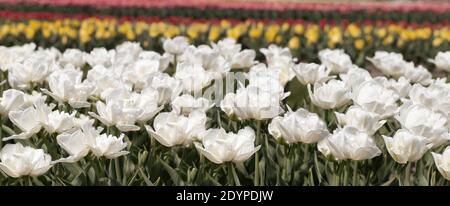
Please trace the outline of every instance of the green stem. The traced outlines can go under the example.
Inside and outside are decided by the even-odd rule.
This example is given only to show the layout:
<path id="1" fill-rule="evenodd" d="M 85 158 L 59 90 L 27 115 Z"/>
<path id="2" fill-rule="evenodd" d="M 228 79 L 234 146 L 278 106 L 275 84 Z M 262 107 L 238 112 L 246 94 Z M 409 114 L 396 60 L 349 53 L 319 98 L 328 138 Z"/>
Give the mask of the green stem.
<path id="1" fill-rule="evenodd" d="M 0 126 L 0 148 L 2 148 L 3 144 L 3 139 L 2 141 L 3 137 L 3 124 L 4 124 L 2 116 L 0 114 L 0 122 L 2 126 L 1 128 Z"/>
<path id="2" fill-rule="evenodd" d="M 254 182 L 254 186 L 259 186 L 260 184 L 259 180 L 260 176 L 259 165 L 259 154 L 257 151 L 255 154 L 255 165 Z M 256 145 L 257 145 L 261 142 L 260 139 L 261 121 L 258 120 L 257 123 L 256 140 Z"/>
<path id="3" fill-rule="evenodd" d="M 358 173 L 358 161 L 354 161 L 353 163 L 353 167 L 352 186 L 356 186 Z"/>
<path id="4" fill-rule="evenodd" d="M 410 186 L 410 182 L 411 170 L 411 164 L 409 161 L 408 163 L 405 170 L 405 176 L 404 185 L 406 186 Z"/>
<path id="5" fill-rule="evenodd" d="M 117 183 L 118 182 L 123 182 L 121 181 L 122 179 L 121 169 L 120 166 L 119 157 L 118 157 L 114 159 L 114 165 L 116 176 Z"/>

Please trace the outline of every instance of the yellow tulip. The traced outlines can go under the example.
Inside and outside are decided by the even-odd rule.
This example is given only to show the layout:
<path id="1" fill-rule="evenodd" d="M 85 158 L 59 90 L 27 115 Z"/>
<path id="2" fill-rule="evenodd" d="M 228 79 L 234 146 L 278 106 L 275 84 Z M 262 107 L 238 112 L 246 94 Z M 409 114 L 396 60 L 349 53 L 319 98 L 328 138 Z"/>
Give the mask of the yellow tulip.
<path id="1" fill-rule="evenodd" d="M 259 38 L 261 35 L 263 31 L 263 29 L 256 27 L 254 27 L 250 29 L 249 34 L 250 38 L 255 39 Z"/>
<path id="2" fill-rule="evenodd" d="M 357 39 L 356 41 L 355 39 L 354 45 L 356 49 L 361 50 L 364 48 L 365 42 L 363 39 Z"/>
<path id="3" fill-rule="evenodd" d="M 288 45 L 289 48 L 294 50 L 299 48 L 300 46 L 300 38 L 296 36 L 293 37 L 289 40 Z"/>
<path id="4" fill-rule="evenodd" d="M 296 24 L 293 28 L 294 33 L 297 34 L 303 34 L 304 30 L 304 26 L 301 24 Z"/>
<path id="5" fill-rule="evenodd" d="M 360 36 L 361 35 L 361 31 L 359 27 L 360 26 L 358 26 L 355 24 L 349 24 L 347 28 L 347 32 L 349 33 L 351 37 L 355 38 Z"/>
<path id="6" fill-rule="evenodd" d="M 432 42 L 432 44 L 435 48 L 436 47 L 440 46 L 443 42 L 443 39 L 438 37 L 439 38 L 435 38 Z"/>
<path id="7" fill-rule="evenodd" d="M 210 29 L 208 37 L 209 41 L 217 41 L 217 40 L 219 37 L 221 32 L 220 27 L 216 26 L 212 26 Z"/>
<path id="8" fill-rule="evenodd" d="M 313 44 L 317 42 L 319 38 L 319 28 L 315 25 L 309 25 L 307 29 L 305 35 L 308 44 Z"/>

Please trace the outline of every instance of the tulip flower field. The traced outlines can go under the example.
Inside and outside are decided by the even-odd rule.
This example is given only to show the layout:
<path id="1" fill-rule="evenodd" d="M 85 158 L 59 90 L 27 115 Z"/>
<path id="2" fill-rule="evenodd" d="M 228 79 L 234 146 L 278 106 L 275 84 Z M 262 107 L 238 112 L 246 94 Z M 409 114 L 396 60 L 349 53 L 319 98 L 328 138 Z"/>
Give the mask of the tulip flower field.
<path id="1" fill-rule="evenodd" d="M 432 25 L 418 22 L 393 23 L 374 20 L 366 25 L 356 22 L 314 23 L 302 20 L 269 22 L 256 20 L 236 21 L 228 19 L 207 23 L 195 19 L 167 22 L 162 18 L 155 21 L 106 18 L 113 10 L 103 10 L 105 18 L 41 18 L 45 8 L 9 7 L 31 15 L 26 20 L 17 18 L 10 12 L 0 12 L 0 79 L 0 185 L 5 186 L 78 186 L 93 185 L 122 186 L 190 186 L 203 185 L 226 186 L 333 186 L 450 186 L 450 84 L 447 79 L 450 68 L 450 29 L 444 13 L 437 12 Z M 427 13 L 421 13 L 425 19 L 429 17 Z M 177 14 L 175 9 L 166 12 Z"/>

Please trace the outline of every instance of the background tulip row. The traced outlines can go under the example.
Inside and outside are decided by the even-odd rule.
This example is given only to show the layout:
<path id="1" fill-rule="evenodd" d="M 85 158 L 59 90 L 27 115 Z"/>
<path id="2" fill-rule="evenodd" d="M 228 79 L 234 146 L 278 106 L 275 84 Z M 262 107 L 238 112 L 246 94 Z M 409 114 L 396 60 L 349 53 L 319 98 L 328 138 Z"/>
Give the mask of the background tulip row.
<path id="1" fill-rule="evenodd" d="M 316 62 L 318 59 L 317 52 L 324 48 L 343 48 L 357 65 L 362 66 L 367 65 L 364 57 L 373 55 L 376 50 L 392 51 L 402 53 L 407 60 L 423 64 L 432 69 L 433 65 L 428 63 L 427 58 L 435 56 L 438 51 L 444 51 L 450 49 L 450 28 L 447 24 L 419 25 L 378 21 L 374 22 L 361 24 L 347 22 L 335 24 L 328 22 L 317 23 L 301 21 L 277 22 L 250 20 L 243 21 L 233 20 L 202 21 L 189 18 L 169 18 L 163 21 L 157 18 L 139 19 L 115 18 L 107 17 L 72 19 L 74 18 L 62 18 L 43 20 L 43 14 L 36 14 L 30 18 L 42 18 L 40 19 L 23 21 L 4 19 L 0 26 L 0 44 L 9 46 L 32 42 L 43 47 L 55 47 L 62 50 L 69 48 L 77 48 L 88 51 L 96 47 L 112 48 L 119 43 L 126 41 L 138 41 L 143 48 L 162 52 L 162 40 L 179 35 L 186 35 L 194 44 L 208 43 L 226 37 L 236 39 L 244 48 L 257 49 L 273 43 L 290 48 L 295 56 L 302 61 Z M 257 55 L 257 59 L 261 59 L 262 55 Z M 10 19 L 11 14 L 4 14 Z"/>
<path id="2" fill-rule="evenodd" d="M 342 21 L 361 22 L 368 20 L 388 20 L 396 22 L 403 21 L 414 23 L 436 23 L 447 22 L 450 17 L 450 4 L 423 4 L 411 3 L 394 5 L 390 4 L 321 4 L 308 3 L 301 4 L 282 2 L 275 3 L 265 2 L 240 2 L 214 1 L 210 2 L 206 1 L 193 1 L 185 2 L 181 1 L 174 3 L 174 0 L 170 0 L 161 2 L 155 1 L 144 1 L 151 5 L 132 5 L 133 1 L 123 2 L 114 6 L 114 0 L 103 2 L 84 2 L 77 4 L 76 2 L 60 3 L 51 1 L 39 3 L 15 3 L 13 2 L 0 4 L 0 10 L 14 12 L 48 12 L 72 14 L 89 14 L 119 16 L 147 17 L 149 16 L 166 18 L 171 16 L 195 18 L 196 19 L 216 19 L 233 18 L 243 20 L 243 19 L 290 20 L 300 19 L 308 21 L 332 20 L 338 22 Z"/>

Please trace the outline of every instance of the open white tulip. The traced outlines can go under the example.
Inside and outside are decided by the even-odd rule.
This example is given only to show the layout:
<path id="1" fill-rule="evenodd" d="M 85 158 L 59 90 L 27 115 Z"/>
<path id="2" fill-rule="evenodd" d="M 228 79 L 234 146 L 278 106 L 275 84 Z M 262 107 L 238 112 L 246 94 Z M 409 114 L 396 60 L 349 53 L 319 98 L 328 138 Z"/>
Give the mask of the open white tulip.
<path id="1" fill-rule="evenodd" d="M 404 71 L 407 64 L 407 62 L 403 59 L 403 55 L 398 53 L 389 52 L 381 51 L 375 51 L 375 56 L 371 58 L 367 58 L 372 64 L 384 74 L 388 76 L 391 76 L 395 78 L 399 78 L 400 76 L 404 75 Z"/>
<path id="2" fill-rule="evenodd" d="M 352 98 L 354 103 L 359 106 L 363 109 L 367 111 L 375 113 L 381 116 L 381 118 L 387 118 L 395 114 L 398 110 L 397 100 L 399 99 L 399 96 L 392 90 L 385 88 L 382 84 L 375 80 L 369 80 L 360 84 L 360 86 L 354 89 Z"/>
<path id="3" fill-rule="evenodd" d="M 282 138 L 284 140 L 288 143 L 295 143 L 300 142 L 308 144 L 315 143 L 325 138 L 330 134 L 327 128 L 326 124 L 317 114 L 308 112 L 307 110 L 301 108 L 294 112 L 289 110 L 283 117 L 275 117 L 269 125 L 268 128 L 269 132 L 274 138 L 278 139 Z"/>
<path id="4" fill-rule="evenodd" d="M 405 67 L 405 70 L 404 77 L 413 83 L 419 83 L 423 85 L 429 85 L 431 82 L 432 84 L 432 74 L 425 68 L 421 65 L 417 66 L 419 67 L 414 67 L 413 65 L 411 66 L 409 66 Z"/>
<path id="5" fill-rule="evenodd" d="M 372 78 L 381 84 L 387 89 L 395 91 L 399 97 L 403 98 L 407 97 L 412 87 L 409 80 L 402 76 L 403 77 L 398 78 L 398 80 L 392 79 L 391 78 L 389 79 L 383 76 L 379 76 L 374 78 Z"/>
<path id="6" fill-rule="evenodd" d="M 365 132 L 369 134 L 369 135 L 373 135 L 386 121 L 381 119 L 380 115 L 370 112 L 363 110 L 361 107 L 357 106 L 351 106 L 346 112 L 345 114 L 340 113 L 336 112 L 335 113 L 338 123 L 343 126 L 345 125 L 350 126 L 352 126 L 363 132 Z"/>
<path id="7" fill-rule="evenodd" d="M 163 112 L 157 115 L 154 120 L 153 128 L 147 125 L 145 126 L 148 133 L 160 143 L 166 147 L 170 147 L 178 145 L 190 145 L 192 141 L 200 138 L 199 134 L 205 130 L 206 122 L 207 119 L 206 114 L 200 111 L 196 110 L 191 112 L 188 117 L 171 112 Z"/>
<path id="8" fill-rule="evenodd" d="M 179 55 L 184 52 L 184 51 L 189 45 L 188 39 L 186 37 L 180 36 L 178 36 L 172 39 L 168 39 L 164 40 L 163 45 L 163 50 L 167 52 L 174 55 Z"/>
<path id="9" fill-rule="evenodd" d="M 331 70 L 332 73 L 346 73 L 349 69 L 353 67 L 353 64 L 349 55 L 344 52 L 344 50 L 340 49 L 335 49 L 333 50 L 329 49 L 326 49 L 319 51 L 318 55 L 320 60 L 327 68 Z"/>
<path id="10" fill-rule="evenodd" d="M 86 63 L 84 57 L 86 54 L 78 49 L 66 49 L 62 55 L 60 59 L 60 63 L 64 66 L 71 64 L 72 66 L 80 68 L 81 67 Z"/>
<path id="11" fill-rule="evenodd" d="M 10 177 L 17 178 L 23 176 L 39 176 L 44 174 L 52 167 L 51 160 L 51 155 L 47 154 L 41 149 L 35 149 L 27 146 L 25 147 L 19 143 L 14 144 L 8 144 L 4 146 L 0 152 L 0 169 Z"/>
<path id="12" fill-rule="evenodd" d="M 212 43 L 212 47 L 222 55 L 227 61 L 231 63 L 231 69 L 247 68 L 251 67 L 254 63 L 256 54 L 254 50 L 247 49 L 241 50 L 242 47 L 241 44 L 236 44 L 236 40 L 231 38 L 226 38 L 222 40 L 221 40 L 216 44 L 217 43 Z"/>
<path id="13" fill-rule="evenodd" d="M 254 119 L 258 120 L 269 119 L 273 118 L 284 112 L 280 105 L 282 98 L 268 91 L 266 91 L 256 86 L 249 86 L 247 87 L 238 89 L 236 93 L 228 93 L 221 102 L 220 105 L 221 109 L 229 116 L 235 116 L 242 120 L 245 119 Z"/>
<path id="14" fill-rule="evenodd" d="M 445 51 L 447 52 L 438 52 L 434 59 L 430 59 L 427 61 L 433 62 L 431 63 L 435 64 L 437 69 L 445 71 L 450 72 L 450 51 Z"/>
<path id="15" fill-rule="evenodd" d="M 313 63 L 299 63 L 292 68 L 296 75 L 296 77 L 300 83 L 304 84 L 302 85 L 312 84 L 317 83 L 315 82 L 322 83 L 327 81 L 330 79 L 334 78 L 334 76 L 329 76 L 329 73 L 332 71 L 329 69 L 324 65 L 320 65 Z"/>
<path id="16" fill-rule="evenodd" d="M 277 45 L 271 45 L 267 48 L 263 48 L 259 50 L 265 55 L 267 62 L 267 69 L 270 70 L 277 71 L 279 76 L 279 80 L 282 85 L 284 85 L 294 77 L 295 77 L 295 73 L 292 69 L 294 66 L 295 59 L 293 59 L 289 49 L 276 46 Z"/>
<path id="17" fill-rule="evenodd" d="M 35 53 L 28 58 L 21 62 L 15 62 L 9 65 L 8 74 L 8 81 L 12 88 L 30 88 L 31 84 L 42 83 L 45 79 L 57 66 L 52 58 L 43 53 Z"/>
<path id="18" fill-rule="evenodd" d="M 23 110 L 11 111 L 9 114 L 9 118 L 11 122 L 19 128 L 23 132 L 7 137 L 3 138 L 3 142 L 12 139 L 27 139 L 41 130 L 43 123 L 45 123 L 51 111 L 55 105 L 46 105 L 42 99 L 36 102 L 31 106 Z"/>
<path id="19" fill-rule="evenodd" d="M 158 105 L 161 105 L 169 103 L 177 97 L 179 96 L 179 95 L 183 90 L 183 86 L 182 81 L 173 77 L 172 77 L 165 73 L 159 73 L 156 75 L 150 76 L 147 80 L 145 86 L 147 88 L 152 88 L 158 91 L 159 96 L 157 100 L 158 101 Z"/>
<path id="20" fill-rule="evenodd" d="M 20 110 L 24 108 L 22 108 L 25 104 L 25 94 L 21 91 L 13 89 L 9 89 L 5 91 L 4 91 L 1 98 L 0 99 L 0 115 L 8 115 L 10 111 Z"/>
<path id="21" fill-rule="evenodd" d="M 448 146 L 444 151 L 442 154 L 440 154 L 432 152 L 432 153 L 436 167 L 438 168 L 438 170 L 445 179 L 450 180 L 450 146 Z"/>
<path id="22" fill-rule="evenodd" d="M 427 142 L 425 138 L 421 136 L 415 135 L 404 129 L 399 129 L 393 137 L 383 136 L 385 143 L 387 149 L 389 153 L 395 161 L 401 164 L 405 164 L 408 162 L 413 162 L 418 160 L 422 158 L 422 157 L 429 148 L 427 145 Z"/>
<path id="23" fill-rule="evenodd" d="M 308 89 L 309 95 L 313 104 L 323 109 L 332 109 L 340 107 L 351 101 L 351 93 L 343 81 L 333 79 L 325 83 L 315 83 L 313 91 L 311 89 L 311 85 L 308 85 Z"/>
<path id="24" fill-rule="evenodd" d="M 352 67 L 346 72 L 348 73 L 343 73 L 339 74 L 339 76 L 346 85 L 353 90 L 356 88 L 357 88 L 364 82 L 368 80 L 371 80 L 372 78 L 370 74 L 367 70 L 359 68 L 355 66 L 356 67 Z"/>
<path id="25" fill-rule="evenodd" d="M 85 54 L 85 57 L 84 57 L 87 63 L 92 67 L 99 65 L 106 67 L 110 67 L 113 63 L 115 56 L 116 58 L 116 54 L 115 50 L 108 50 L 104 48 L 94 48 L 89 54 Z"/>
<path id="26" fill-rule="evenodd" d="M 72 107 L 77 108 L 88 107 L 91 105 L 87 101 L 87 99 L 90 95 L 94 89 L 94 86 L 86 82 L 82 83 L 82 73 L 80 70 L 76 70 L 73 66 L 67 66 L 66 68 L 55 71 L 47 78 L 51 92 L 45 89 L 40 89 L 45 93 L 52 97 L 59 102 L 68 102 Z"/>
<path id="27" fill-rule="evenodd" d="M 413 134 L 425 137 L 427 141 L 429 146 L 433 148 L 441 145 L 445 143 L 450 140 L 450 134 L 448 133 L 447 122 L 447 118 L 443 114 L 435 112 L 423 105 L 419 104 L 413 104 L 412 102 L 408 101 L 401 106 L 399 114 L 394 117 L 399 121 L 403 128 L 407 129 Z"/>
<path id="28" fill-rule="evenodd" d="M 123 142 L 124 134 L 122 134 L 118 137 L 111 135 L 103 134 L 101 135 L 96 137 L 94 142 L 91 146 L 91 149 L 94 154 L 98 157 L 102 157 L 103 156 L 109 159 L 113 159 L 127 154 L 129 153 L 129 151 L 125 151 L 123 150 L 127 147 L 127 143 Z"/>
<path id="29" fill-rule="evenodd" d="M 59 135 L 56 137 L 58 145 L 66 151 L 69 155 L 69 157 L 64 158 L 54 161 L 54 163 L 65 162 L 71 163 L 79 160 L 84 157 L 88 154 L 90 150 L 90 146 L 86 136 L 83 132 L 82 130 L 78 130 L 72 133 L 63 133 Z"/>
<path id="30" fill-rule="evenodd" d="M 206 99 L 202 97 L 195 99 L 192 95 L 186 94 L 183 95 L 178 97 L 173 100 L 172 104 L 172 108 L 175 113 L 180 114 L 187 115 L 191 113 L 192 111 L 197 110 L 204 112 L 211 108 L 212 104 Z"/>
<path id="31" fill-rule="evenodd" d="M 205 69 L 199 64 L 195 64 L 183 62 L 178 64 L 177 67 L 174 77 L 182 82 L 184 90 L 188 92 L 198 92 L 210 84 L 213 79 L 213 76 L 209 75 Z"/>
<path id="32" fill-rule="evenodd" d="M 134 125 L 136 121 L 138 116 L 142 111 L 134 108 L 127 108 L 125 99 L 124 101 L 108 101 L 106 104 L 100 101 L 98 101 L 96 105 L 98 114 L 92 113 L 94 112 L 89 112 L 90 115 L 97 119 L 105 125 L 108 126 L 116 126 L 119 130 L 124 132 L 131 131 L 136 131 L 140 129 L 138 126 Z"/>
<path id="33" fill-rule="evenodd" d="M 213 49 L 207 45 L 201 45 L 197 47 L 191 46 L 187 48 L 179 58 L 179 62 L 189 64 L 196 65 L 200 65 L 207 73 L 209 75 L 213 78 L 218 78 L 225 77 L 228 72 L 230 71 L 231 67 L 230 63 L 221 55 L 219 51 Z"/>
<path id="34" fill-rule="evenodd" d="M 46 116 L 41 123 L 44 128 L 49 134 L 56 133 L 70 132 L 77 128 L 75 117 L 76 112 L 71 113 L 71 114 L 64 112 L 56 110 L 57 111 L 53 111 Z"/>
<path id="35" fill-rule="evenodd" d="M 323 154 L 328 157 L 332 156 L 335 160 L 344 160 L 348 159 L 353 160 L 362 160 L 371 159 L 381 154 L 380 150 L 375 143 L 375 142 L 367 133 L 359 131 L 358 129 L 350 126 L 347 126 L 342 129 L 336 129 L 329 137 L 324 139 L 318 143 L 318 150 Z"/>
<path id="36" fill-rule="evenodd" d="M 239 130 L 237 134 L 233 133 L 227 133 L 223 128 L 217 129 L 209 129 L 202 134 L 203 138 L 202 143 L 196 142 L 195 145 L 198 151 L 213 163 L 220 164 L 227 162 L 242 162 L 248 159 L 256 152 L 260 149 L 260 145 L 255 148 L 255 134 L 254 130 L 249 127 L 245 127 L 244 129 Z"/>

